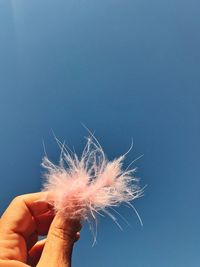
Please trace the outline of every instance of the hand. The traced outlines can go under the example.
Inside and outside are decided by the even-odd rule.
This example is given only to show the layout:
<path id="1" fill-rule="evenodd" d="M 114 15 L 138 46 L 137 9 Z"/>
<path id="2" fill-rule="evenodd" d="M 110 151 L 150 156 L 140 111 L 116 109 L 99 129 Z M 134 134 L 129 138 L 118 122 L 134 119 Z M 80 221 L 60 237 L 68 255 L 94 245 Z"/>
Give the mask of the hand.
<path id="1" fill-rule="evenodd" d="M 71 267 L 71 259 L 74 242 L 79 239 L 79 232 L 81 228 L 80 221 L 68 219 L 63 220 L 59 213 L 55 215 L 51 206 L 47 202 L 40 200 L 44 198 L 44 193 L 39 193 L 29 194 L 16 197 L 11 203 L 0 219 L 0 267 L 26 267 L 30 266 L 45 267 Z M 42 236 L 47 235 L 46 239 L 38 241 L 38 236 Z"/>

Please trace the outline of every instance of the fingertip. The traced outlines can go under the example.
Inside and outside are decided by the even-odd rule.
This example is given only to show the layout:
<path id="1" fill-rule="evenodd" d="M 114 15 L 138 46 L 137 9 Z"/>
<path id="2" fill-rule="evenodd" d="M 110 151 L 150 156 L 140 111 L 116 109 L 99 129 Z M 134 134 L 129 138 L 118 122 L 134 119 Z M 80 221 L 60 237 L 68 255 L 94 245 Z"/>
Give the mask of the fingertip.
<path id="1" fill-rule="evenodd" d="M 75 238 L 75 242 L 77 242 L 80 238 L 80 232 L 77 232 Z"/>

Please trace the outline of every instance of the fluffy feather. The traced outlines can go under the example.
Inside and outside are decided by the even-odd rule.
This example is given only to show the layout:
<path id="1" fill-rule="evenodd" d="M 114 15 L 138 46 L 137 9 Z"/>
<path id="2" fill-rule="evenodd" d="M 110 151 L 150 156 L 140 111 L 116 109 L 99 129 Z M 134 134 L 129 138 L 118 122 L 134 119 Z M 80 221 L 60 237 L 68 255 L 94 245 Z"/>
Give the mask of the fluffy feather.
<path id="1" fill-rule="evenodd" d="M 52 205 L 53 203 L 56 212 L 60 212 L 64 216 L 84 220 L 90 220 L 91 217 L 96 220 L 96 217 L 99 212 L 107 214 L 117 223 L 115 216 L 111 214 L 108 208 L 119 205 L 124 202 L 133 207 L 131 201 L 141 196 L 143 191 L 138 185 L 138 180 L 133 175 L 136 169 L 126 170 L 123 171 L 122 166 L 126 154 L 112 161 L 108 161 L 100 145 L 94 136 L 87 138 L 87 143 L 80 158 L 74 153 L 67 149 L 66 146 L 57 140 L 61 150 L 60 160 L 58 165 L 56 165 L 49 160 L 47 156 L 45 156 L 41 165 L 47 170 L 45 174 L 46 182 L 44 183 L 43 190 L 47 192 L 47 199 Z M 140 218 L 136 210 L 135 210 L 139 218 Z"/>

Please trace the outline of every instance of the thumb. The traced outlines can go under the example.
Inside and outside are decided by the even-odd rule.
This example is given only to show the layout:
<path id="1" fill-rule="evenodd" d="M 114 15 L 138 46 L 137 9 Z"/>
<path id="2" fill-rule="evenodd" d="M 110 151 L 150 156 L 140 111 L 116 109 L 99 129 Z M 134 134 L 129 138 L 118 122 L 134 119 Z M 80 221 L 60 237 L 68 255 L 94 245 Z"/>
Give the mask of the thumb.
<path id="1" fill-rule="evenodd" d="M 73 247 L 74 243 L 79 239 L 79 232 L 81 228 L 81 224 L 79 220 L 71 219 L 65 219 L 58 213 L 55 217 L 50 227 L 42 254 L 39 262 L 37 267 L 53 267 L 57 266 L 62 267 L 71 267 L 71 259 Z"/>

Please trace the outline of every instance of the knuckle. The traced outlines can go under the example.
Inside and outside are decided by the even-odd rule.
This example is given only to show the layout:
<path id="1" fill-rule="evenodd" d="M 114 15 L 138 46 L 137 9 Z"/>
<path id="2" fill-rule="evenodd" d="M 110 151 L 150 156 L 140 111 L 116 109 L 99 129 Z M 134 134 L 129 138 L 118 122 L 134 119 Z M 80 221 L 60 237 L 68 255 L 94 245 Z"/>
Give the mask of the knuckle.
<path id="1" fill-rule="evenodd" d="M 75 242 L 76 236 L 74 233 L 65 228 L 61 227 L 54 227 L 51 232 L 51 235 L 55 237 L 56 238 L 60 239 L 67 242 L 72 241 L 70 242 Z"/>
<path id="2" fill-rule="evenodd" d="M 23 201 L 24 197 L 24 195 L 21 195 L 17 196 L 13 199 L 11 203 L 18 203 Z"/>

